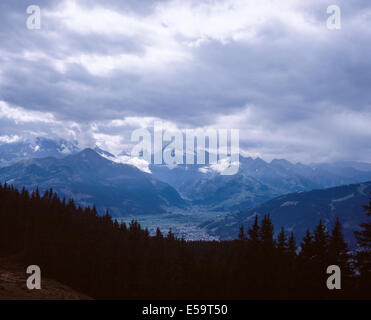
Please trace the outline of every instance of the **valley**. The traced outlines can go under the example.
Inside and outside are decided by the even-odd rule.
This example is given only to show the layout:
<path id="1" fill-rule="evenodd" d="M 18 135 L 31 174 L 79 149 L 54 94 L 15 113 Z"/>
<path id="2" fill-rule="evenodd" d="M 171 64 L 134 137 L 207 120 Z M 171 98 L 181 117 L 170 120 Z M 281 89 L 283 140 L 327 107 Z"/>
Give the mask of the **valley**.
<path id="1" fill-rule="evenodd" d="M 207 229 L 199 226 L 212 219 L 221 219 L 229 213 L 223 212 L 214 212 L 201 207 L 193 206 L 186 210 L 174 208 L 167 213 L 159 215 L 135 215 L 116 218 L 120 222 L 124 222 L 128 225 L 132 220 L 136 220 L 143 228 L 147 227 L 151 235 L 155 235 L 158 226 L 165 237 L 170 229 L 176 238 L 185 238 L 183 239 L 190 241 L 196 241 L 201 240 L 208 241 L 219 240 L 219 237 L 214 235 L 209 234 Z"/>

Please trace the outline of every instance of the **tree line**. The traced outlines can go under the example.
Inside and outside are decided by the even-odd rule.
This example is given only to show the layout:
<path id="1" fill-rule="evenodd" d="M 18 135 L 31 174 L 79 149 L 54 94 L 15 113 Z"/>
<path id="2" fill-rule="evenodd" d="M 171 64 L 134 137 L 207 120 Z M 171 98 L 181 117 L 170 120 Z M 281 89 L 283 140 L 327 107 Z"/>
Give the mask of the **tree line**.
<path id="1" fill-rule="evenodd" d="M 12 186 L 0 184 L 0 256 L 16 256 L 25 266 L 33 264 L 40 266 L 42 273 L 94 298 L 103 299 L 316 299 L 370 298 L 371 278 L 371 222 L 364 222 L 356 233 L 359 246 L 356 252 L 350 253 L 338 219 L 329 233 L 321 220 L 313 231 L 309 230 L 298 245 L 293 232 L 287 232 L 282 228 L 275 238 L 271 219 L 268 214 L 259 221 L 256 215 L 253 225 L 246 230 L 241 226 L 237 239 L 232 241 L 188 241 L 177 239 L 170 230 L 165 236 L 158 228 L 153 237 L 134 220 L 129 225 L 113 220 L 108 212 L 100 216 L 94 206 L 84 208 L 77 206 L 73 200 L 62 199 L 51 189 L 40 195 L 38 189 L 31 193 L 24 189 L 19 191 Z M 342 272 L 342 290 L 328 290 L 326 268 L 330 265 L 338 265 Z M 365 208 L 367 215 L 371 216 L 371 201 Z"/>

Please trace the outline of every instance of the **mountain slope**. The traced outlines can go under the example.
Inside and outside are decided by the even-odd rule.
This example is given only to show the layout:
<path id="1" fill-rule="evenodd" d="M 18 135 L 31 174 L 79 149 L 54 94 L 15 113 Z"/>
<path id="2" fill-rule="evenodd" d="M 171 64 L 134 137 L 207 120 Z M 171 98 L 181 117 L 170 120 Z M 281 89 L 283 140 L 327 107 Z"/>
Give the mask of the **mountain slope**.
<path id="1" fill-rule="evenodd" d="M 238 210 L 243 208 L 252 207 L 277 196 L 279 193 L 256 179 L 240 173 L 232 176 L 225 176 L 216 173 L 205 176 L 187 185 L 183 189 L 188 197 L 188 198 L 192 199 L 194 204 L 208 206 L 213 210 L 218 211 L 223 211 Z"/>
<path id="2" fill-rule="evenodd" d="M 206 228 L 211 235 L 218 236 L 223 239 L 231 239 L 237 237 L 239 227 L 243 224 L 246 229 L 252 224 L 256 213 L 260 217 L 269 212 L 277 233 L 282 226 L 289 230 L 293 230 L 297 238 L 301 240 L 304 235 L 307 228 L 313 229 L 318 223 L 321 218 L 326 226 L 331 229 L 337 216 L 343 224 L 345 237 L 354 249 L 355 245 L 355 240 L 353 232 L 366 217 L 362 206 L 368 203 L 368 198 L 371 191 L 371 182 L 366 183 L 355 184 L 320 190 L 315 190 L 308 192 L 293 193 L 278 197 L 254 208 L 238 213 L 231 214 L 220 220 L 208 221 L 201 226 Z"/>
<path id="3" fill-rule="evenodd" d="M 5 181 L 20 188 L 24 186 L 31 191 L 37 187 L 43 192 L 51 187 L 61 196 L 74 199 L 78 204 L 86 206 L 95 204 L 100 211 L 108 208 L 113 215 L 138 214 L 155 214 L 164 212 L 166 207 L 185 207 L 185 202 L 173 188 L 167 184 L 158 180 L 134 167 L 129 165 L 115 163 L 100 156 L 93 149 L 86 149 L 78 153 L 61 159 L 49 158 L 26 160 L 5 168 L 0 168 L 0 180 Z"/>

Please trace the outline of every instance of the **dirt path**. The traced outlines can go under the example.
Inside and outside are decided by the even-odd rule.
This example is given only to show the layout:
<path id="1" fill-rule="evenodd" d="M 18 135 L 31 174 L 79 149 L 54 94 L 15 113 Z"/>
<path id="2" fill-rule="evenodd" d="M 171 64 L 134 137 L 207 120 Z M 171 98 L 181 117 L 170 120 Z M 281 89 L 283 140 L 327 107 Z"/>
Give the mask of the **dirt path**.
<path id="1" fill-rule="evenodd" d="M 53 280 L 42 277 L 41 288 L 40 290 L 29 290 L 26 285 L 26 281 L 28 276 L 26 273 L 26 269 L 23 270 L 22 266 L 10 259 L 0 258 L 0 300 L 89 300 L 92 298 L 79 293 L 65 285 Z"/>

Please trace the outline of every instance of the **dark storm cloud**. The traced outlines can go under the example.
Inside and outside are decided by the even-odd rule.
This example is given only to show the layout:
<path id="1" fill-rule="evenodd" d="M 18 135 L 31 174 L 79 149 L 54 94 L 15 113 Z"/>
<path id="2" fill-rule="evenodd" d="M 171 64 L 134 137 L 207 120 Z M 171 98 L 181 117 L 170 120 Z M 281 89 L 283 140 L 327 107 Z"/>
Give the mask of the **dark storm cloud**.
<path id="1" fill-rule="evenodd" d="M 241 146 L 252 154 L 306 161 L 340 159 L 371 160 L 371 151 L 367 145 L 371 132 L 366 123 L 371 117 L 371 91 L 369 87 L 371 76 L 371 61 L 367 58 L 371 51 L 371 9 L 368 1 L 336 1 L 342 10 L 342 30 L 327 30 L 326 25 L 328 3 L 324 1 L 308 2 L 290 0 L 282 4 L 268 5 L 266 1 L 207 1 L 203 2 L 175 1 L 84 1 L 63 1 L 1 1 L 0 6 L 0 100 L 12 107 L 19 107 L 23 110 L 47 112 L 55 116 L 55 121 L 45 122 L 40 130 L 64 133 L 61 123 L 67 123 L 72 131 L 79 127 L 77 135 L 90 130 L 93 138 L 100 134 L 116 136 L 129 134 L 130 120 L 123 127 L 110 125 L 111 121 L 131 117 L 136 125 L 138 117 L 165 119 L 180 127 L 235 127 L 241 129 Z M 35 123 L 15 122 L 3 115 L 0 135 L 20 134 L 25 135 L 35 127 Z M 26 7 L 32 3 L 42 7 L 42 29 L 33 31 L 26 29 Z"/>

